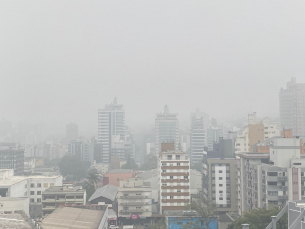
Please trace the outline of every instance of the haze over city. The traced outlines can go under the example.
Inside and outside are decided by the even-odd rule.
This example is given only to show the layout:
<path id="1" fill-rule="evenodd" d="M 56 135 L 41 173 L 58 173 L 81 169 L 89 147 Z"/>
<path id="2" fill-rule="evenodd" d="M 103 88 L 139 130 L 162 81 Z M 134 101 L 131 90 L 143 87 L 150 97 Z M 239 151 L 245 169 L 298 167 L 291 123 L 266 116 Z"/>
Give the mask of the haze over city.
<path id="1" fill-rule="evenodd" d="M 97 110 L 117 97 L 119 102 L 125 105 L 127 123 L 135 127 L 153 126 L 155 113 L 162 111 L 165 104 L 169 105 L 170 111 L 178 113 L 181 121 L 189 122 L 189 113 L 199 108 L 211 116 L 225 121 L 232 118 L 244 118 L 249 113 L 255 111 L 262 116 L 278 117 L 278 91 L 292 77 L 297 77 L 298 82 L 304 79 L 304 32 L 300 29 L 304 24 L 304 2 L 289 3 L 284 1 L 257 1 L 253 2 L 235 1 L 165 1 L 142 2 L 136 1 L 92 1 L 88 2 L 78 1 L 2 1 L 0 7 L 1 34 L 0 41 L 1 70 L 0 101 L 3 108 L 0 117 L 16 121 L 43 122 L 50 125 L 63 126 L 70 121 L 78 123 L 81 130 L 92 133 L 96 130 Z"/>
<path id="2" fill-rule="evenodd" d="M 162 1 L 44 0 L 11 0 L 0 3 L 0 228 L 47 229 L 292 229 L 305 228 L 305 27 L 305 2 L 280 0 L 234 1 L 188 1 L 174 0 Z"/>

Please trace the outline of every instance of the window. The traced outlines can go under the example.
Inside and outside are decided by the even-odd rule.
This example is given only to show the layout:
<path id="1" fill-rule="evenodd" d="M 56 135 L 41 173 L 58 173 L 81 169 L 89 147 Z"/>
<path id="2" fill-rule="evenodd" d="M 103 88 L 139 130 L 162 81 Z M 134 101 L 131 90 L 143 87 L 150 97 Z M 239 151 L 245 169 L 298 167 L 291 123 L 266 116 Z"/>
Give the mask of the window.
<path id="1" fill-rule="evenodd" d="M 136 207 L 136 209 L 141 209 L 141 207 Z"/>
<path id="2" fill-rule="evenodd" d="M 44 187 L 47 188 L 48 187 L 48 183 L 44 183 Z"/>
<path id="3" fill-rule="evenodd" d="M 219 184 L 219 187 L 223 187 L 223 184 Z"/>
<path id="4" fill-rule="evenodd" d="M 35 192 L 34 191 L 30 191 L 30 195 L 35 195 Z"/>
<path id="5" fill-rule="evenodd" d="M 25 188 L 27 188 L 27 184 L 25 184 Z"/>
<path id="6" fill-rule="evenodd" d="M 221 197 L 219 197 L 219 200 L 223 200 L 223 198 Z"/>
<path id="7" fill-rule="evenodd" d="M 37 187 L 40 188 L 41 187 L 41 183 L 37 183 Z"/>
<path id="8" fill-rule="evenodd" d="M 162 163 L 162 166 L 166 166 L 167 164 L 166 163 Z"/>
<path id="9" fill-rule="evenodd" d="M 224 171 L 220 170 L 219 169 L 219 173 L 222 173 Z"/>
<path id="10" fill-rule="evenodd" d="M 162 186 L 167 186 L 167 184 L 165 183 L 163 183 Z"/>
<path id="11" fill-rule="evenodd" d="M 171 181 L 173 178 L 173 176 L 170 176 Z"/>
<path id="12" fill-rule="evenodd" d="M 219 191 L 219 193 L 223 193 L 223 191 Z"/>
<path id="13" fill-rule="evenodd" d="M 167 170 L 163 170 L 163 173 L 167 172 L 165 171 Z"/>
<path id="14" fill-rule="evenodd" d="M 34 203 L 34 199 L 30 199 L 30 203 Z"/>
<path id="15" fill-rule="evenodd" d="M 30 187 L 33 188 L 35 188 L 35 184 L 33 183 L 31 183 Z"/>
<path id="16" fill-rule="evenodd" d="M 188 179 L 188 176 L 184 176 L 184 179 Z"/>
<path id="17" fill-rule="evenodd" d="M 142 194 L 136 193 L 137 196 L 140 196 Z"/>
<path id="18" fill-rule="evenodd" d="M 172 196 L 170 196 L 170 199 L 174 199 L 174 197 Z"/>
<path id="19" fill-rule="evenodd" d="M 177 163 L 177 166 L 180 166 L 180 163 Z"/>
<path id="20" fill-rule="evenodd" d="M 41 198 L 37 198 L 37 202 L 40 203 L 41 202 Z"/>
<path id="21" fill-rule="evenodd" d="M 41 195 L 41 191 L 37 191 L 37 195 Z"/>
<path id="22" fill-rule="evenodd" d="M 172 155 L 168 155 L 167 158 L 168 160 L 172 160 Z"/>
<path id="23" fill-rule="evenodd" d="M 176 155 L 176 160 L 180 160 L 180 155 Z"/>
<path id="24" fill-rule="evenodd" d="M 223 177 L 219 177 L 219 180 L 223 180 Z"/>
<path id="25" fill-rule="evenodd" d="M 50 183 L 50 187 L 53 187 L 54 185 L 54 183 Z"/>
<path id="26" fill-rule="evenodd" d="M 176 191 L 180 193 L 181 191 L 182 190 L 178 190 Z"/>

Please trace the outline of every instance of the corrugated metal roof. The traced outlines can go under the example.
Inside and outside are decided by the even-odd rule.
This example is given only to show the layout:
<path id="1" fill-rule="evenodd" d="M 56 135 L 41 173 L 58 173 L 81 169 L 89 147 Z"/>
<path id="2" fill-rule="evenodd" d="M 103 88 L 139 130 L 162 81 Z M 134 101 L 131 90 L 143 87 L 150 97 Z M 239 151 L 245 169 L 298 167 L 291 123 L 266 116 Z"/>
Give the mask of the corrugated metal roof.
<path id="1" fill-rule="evenodd" d="M 116 197 L 118 191 L 118 187 L 114 186 L 115 185 L 108 184 L 96 190 L 90 198 L 89 201 L 91 201 L 97 198 L 102 197 L 106 198 L 112 201 L 114 201 Z"/>

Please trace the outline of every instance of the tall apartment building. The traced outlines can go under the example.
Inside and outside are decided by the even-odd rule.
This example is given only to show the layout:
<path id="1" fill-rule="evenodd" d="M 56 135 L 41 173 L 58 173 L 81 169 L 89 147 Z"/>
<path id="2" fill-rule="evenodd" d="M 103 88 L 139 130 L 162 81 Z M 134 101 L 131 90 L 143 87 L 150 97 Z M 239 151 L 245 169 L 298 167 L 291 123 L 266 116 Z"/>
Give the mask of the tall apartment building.
<path id="1" fill-rule="evenodd" d="M 98 138 L 97 142 L 101 144 L 101 148 L 100 157 L 96 158 L 98 163 L 110 163 L 112 142 L 115 135 L 119 136 L 120 140 L 125 140 L 125 111 L 122 104 L 117 104 L 117 100 L 115 98 L 113 102 L 114 103 L 106 105 L 104 109 L 98 109 Z"/>
<path id="2" fill-rule="evenodd" d="M 185 153 L 178 151 L 162 151 L 158 159 L 158 169 L 160 204 L 160 210 L 161 214 L 168 210 L 185 210 L 190 202 L 190 160 Z"/>
<path id="3" fill-rule="evenodd" d="M 88 140 L 79 139 L 71 141 L 68 145 L 68 155 L 74 156 L 78 158 L 79 160 L 84 161 L 88 161 L 92 163 L 94 160 L 94 155 L 95 141 L 93 140 Z"/>
<path id="4" fill-rule="evenodd" d="M 239 185 L 238 192 L 240 193 L 239 204 L 240 215 L 243 212 L 250 211 L 254 208 L 274 206 L 285 207 L 287 200 L 301 200 L 305 190 L 304 186 L 305 176 L 305 159 L 301 157 L 302 149 L 301 144 L 301 140 L 296 138 L 279 138 L 270 139 L 269 147 L 270 149 L 270 153 L 244 153 L 238 154 L 240 159 L 240 163 L 238 175 L 239 179 Z"/>
<path id="5" fill-rule="evenodd" d="M 202 181 L 203 197 L 209 200 L 217 206 L 217 211 L 222 212 L 231 212 L 238 211 L 237 206 L 238 200 L 238 196 L 236 191 L 237 185 L 237 167 L 239 163 L 239 160 L 235 158 L 233 147 L 231 139 L 226 139 L 220 138 L 218 143 L 214 143 L 213 151 L 209 151 L 204 154 L 203 163 L 203 183 Z"/>
<path id="6" fill-rule="evenodd" d="M 76 140 L 78 137 L 78 125 L 75 123 L 69 123 L 68 125 L 67 123 L 66 130 L 66 137 L 67 141 L 69 141 Z"/>
<path id="7" fill-rule="evenodd" d="M 169 113 L 169 110 L 167 104 L 164 108 L 164 112 L 156 114 L 155 123 L 155 151 L 157 156 L 160 152 L 161 147 L 161 143 L 175 143 L 175 147 L 176 151 L 179 147 L 179 122 L 177 118 L 178 114 L 174 113 Z"/>
<path id="8" fill-rule="evenodd" d="M 197 112 L 192 114 L 191 117 L 191 125 L 190 146 L 190 150 L 191 164 L 193 165 L 197 163 L 202 161 L 204 149 L 206 145 L 206 131 L 207 127 L 204 124 L 204 118 L 205 114 L 197 110 Z"/>
<path id="9" fill-rule="evenodd" d="M 217 127 L 211 127 L 207 129 L 207 137 L 206 144 L 208 148 L 209 151 L 213 150 L 213 144 L 218 142 L 219 140 L 219 138 L 223 137 L 223 128 Z"/>
<path id="10" fill-rule="evenodd" d="M 281 88 L 279 94 L 280 116 L 281 127 L 287 129 L 293 129 L 293 136 L 305 136 L 305 83 L 296 83 L 296 79 L 292 78 L 290 82 L 287 83 L 286 89 Z"/>
<path id="11" fill-rule="evenodd" d="M 152 216 L 152 194 L 151 187 L 149 182 L 144 182 L 144 179 L 140 177 L 132 177 L 125 181 L 120 181 L 120 185 L 118 189 L 118 217 L 125 217 L 129 218 L 133 215 L 139 215 L 140 218 L 146 218 Z"/>
<path id="12" fill-rule="evenodd" d="M 253 152 L 253 146 L 258 143 L 270 138 L 280 136 L 280 131 L 278 125 L 278 123 L 272 122 L 268 119 L 270 118 L 265 118 L 257 122 L 256 113 L 253 113 L 248 115 L 248 125 L 244 126 L 237 134 L 236 140 L 235 143 L 235 151 L 236 153 L 245 152 Z"/>
<path id="13" fill-rule="evenodd" d="M 13 169 L 15 175 L 19 175 L 19 176 L 24 174 L 24 149 L 21 148 L 14 143 L 2 143 L 0 146 L 0 169 Z"/>
<path id="14" fill-rule="evenodd" d="M 81 186 L 72 187 L 74 186 L 52 186 L 54 187 L 49 187 L 49 188 L 42 192 L 42 207 L 43 215 L 45 216 L 53 212 L 56 208 L 61 207 L 75 205 L 85 205 L 86 201 L 86 191 L 84 188 L 83 190 Z"/>

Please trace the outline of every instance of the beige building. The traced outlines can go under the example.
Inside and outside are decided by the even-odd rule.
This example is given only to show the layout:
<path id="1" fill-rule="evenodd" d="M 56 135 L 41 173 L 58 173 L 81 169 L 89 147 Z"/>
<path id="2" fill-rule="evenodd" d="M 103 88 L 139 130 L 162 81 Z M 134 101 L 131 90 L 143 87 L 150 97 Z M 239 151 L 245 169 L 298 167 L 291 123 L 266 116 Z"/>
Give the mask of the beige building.
<path id="1" fill-rule="evenodd" d="M 120 186 L 118 190 L 118 217 L 129 217 L 132 215 L 138 215 L 142 218 L 152 217 L 152 193 L 150 183 L 144 181 L 144 179 L 140 177 L 132 177 L 125 181 L 120 181 Z"/>
<path id="2" fill-rule="evenodd" d="M 162 213 L 166 210 L 185 210 L 190 201 L 190 161 L 186 154 L 182 152 L 178 151 L 165 151 L 160 154 L 158 161 L 158 168 L 160 204 L 160 212 Z"/>
<path id="3" fill-rule="evenodd" d="M 75 205 L 85 205 L 86 201 L 86 191 L 84 188 L 83 190 L 81 186 L 76 187 L 70 186 L 67 187 L 63 186 L 58 186 L 54 187 L 51 187 L 42 192 L 42 207 L 43 215 L 47 215 L 51 213 L 58 207 L 68 206 Z"/>
<path id="4" fill-rule="evenodd" d="M 248 125 L 244 126 L 238 133 L 236 138 L 235 147 L 235 153 L 248 152 L 253 152 L 253 149 L 254 145 L 265 140 L 276 136 L 280 136 L 280 132 L 278 123 L 271 122 L 269 118 L 265 118 L 257 122 L 256 113 L 253 113 L 248 115 Z"/>

